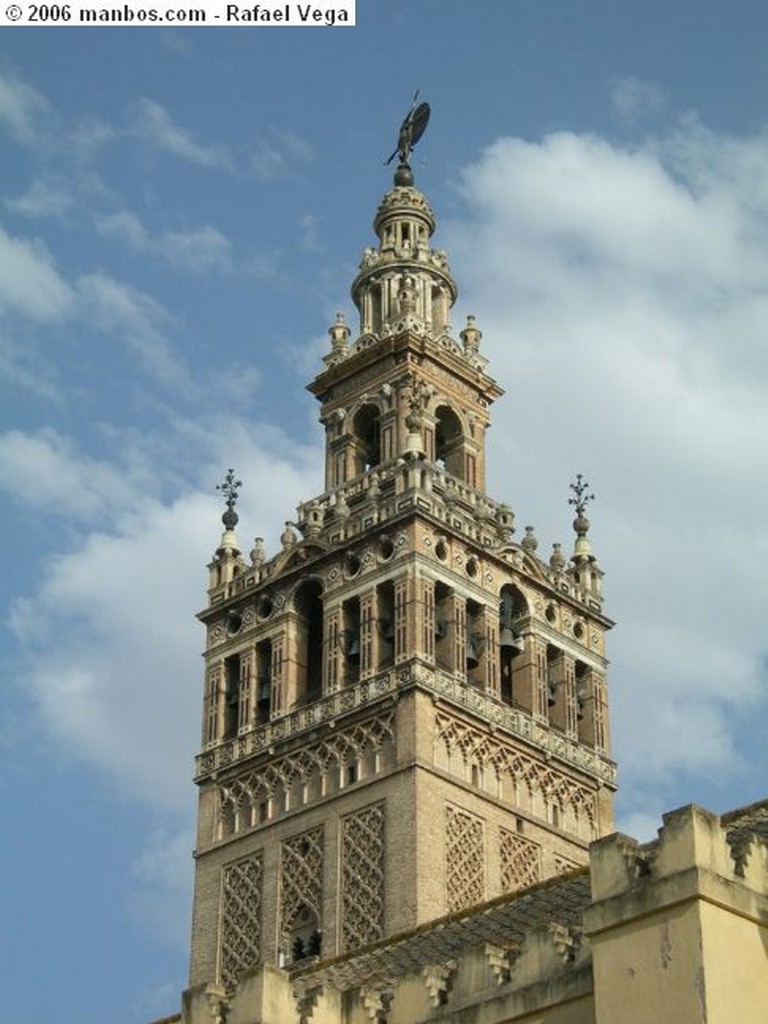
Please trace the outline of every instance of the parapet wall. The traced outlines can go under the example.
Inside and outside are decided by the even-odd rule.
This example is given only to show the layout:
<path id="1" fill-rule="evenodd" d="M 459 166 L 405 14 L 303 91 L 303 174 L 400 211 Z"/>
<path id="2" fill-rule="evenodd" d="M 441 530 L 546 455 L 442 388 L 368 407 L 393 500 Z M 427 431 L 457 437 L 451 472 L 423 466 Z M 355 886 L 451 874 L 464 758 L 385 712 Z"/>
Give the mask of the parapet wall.
<path id="1" fill-rule="evenodd" d="M 642 845 L 619 833 L 597 841 L 591 848 L 592 904 L 584 916 L 584 928 L 592 946 L 597 1024 L 621 1019 L 622 1024 L 644 1024 L 648 1021 L 699 1024 L 742 1024 L 763 1019 L 768 993 L 768 899 L 766 847 L 760 823 L 768 822 L 768 804 L 760 804 L 721 818 L 693 804 L 666 814 L 657 841 Z"/>

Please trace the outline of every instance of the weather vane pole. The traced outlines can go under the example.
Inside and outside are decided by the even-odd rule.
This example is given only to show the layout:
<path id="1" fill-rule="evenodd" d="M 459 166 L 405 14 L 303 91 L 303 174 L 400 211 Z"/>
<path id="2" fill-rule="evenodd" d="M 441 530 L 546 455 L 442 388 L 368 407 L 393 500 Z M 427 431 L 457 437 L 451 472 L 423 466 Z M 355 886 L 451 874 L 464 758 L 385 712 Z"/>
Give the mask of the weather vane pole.
<path id="1" fill-rule="evenodd" d="M 410 155 L 414 147 L 424 133 L 430 117 L 430 107 L 428 103 L 424 102 L 417 104 L 419 94 L 418 89 L 413 98 L 411 108 L 405 117 L 400 127 L 398 137 L 397 146 L 389 158 L 385 161 L 385 165 L 389 165 L 395 157 L 399 155 L 399 164 L 394 179 L 396 185 L 413 185 L 413 177 L 409 162 Z"/>

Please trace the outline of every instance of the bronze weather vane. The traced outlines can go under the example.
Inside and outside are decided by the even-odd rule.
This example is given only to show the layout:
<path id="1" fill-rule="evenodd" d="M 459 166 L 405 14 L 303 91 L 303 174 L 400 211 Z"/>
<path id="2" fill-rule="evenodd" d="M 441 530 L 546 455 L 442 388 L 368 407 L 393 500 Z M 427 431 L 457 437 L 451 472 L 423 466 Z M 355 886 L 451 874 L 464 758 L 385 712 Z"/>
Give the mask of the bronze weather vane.
<path id="1" fill-rule="evenodd" d="M 410 153 L 425 131 L 430 117 L 430 105 L 425 102 L 417 103 L 419 94 L 418 89 L 414 95 L 411 107 L 403 120 L 399 130 L 397 146 L 389 158 L 385 161 L 385 165 L 389 165 L 395 157 L 399 155 L 399 170 L 405 170 L 410 171 L 409 162 Z"/>

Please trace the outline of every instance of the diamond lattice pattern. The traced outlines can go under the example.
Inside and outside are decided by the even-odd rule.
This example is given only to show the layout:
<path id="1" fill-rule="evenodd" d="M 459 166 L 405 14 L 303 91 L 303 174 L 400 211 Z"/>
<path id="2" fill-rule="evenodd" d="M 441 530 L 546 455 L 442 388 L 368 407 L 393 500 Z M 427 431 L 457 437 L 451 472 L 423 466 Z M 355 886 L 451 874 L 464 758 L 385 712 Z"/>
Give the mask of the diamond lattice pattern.
<path id="1" fill-rule="evenodd" d="M 512 892 L 536 883 L 540 876 L 541 849 L 538 844 L 520 835 L 505 829 L 500 829 L 500 851 L 501 885 L 502 892 Z"/>
<path id="2" fill-rule="evenodd" d="M 263 872 L 261 852 L 247 859 L 225 866 L 223 870 L 220 969 L 221 981 L 227 992 L 234 989 L 241 974 L 258 964 L 260 953 L 262 881 Z"/>
<path id="3" fill-rule="evenodd" d="M 384 933 L 384 805 L 376 804 L 346 817 L 343 822 L 342 845 L 342 943 L 345 951 L 355 949 L 380 939 Z"/>
<path id="4" fill-rule="evenodd" d="M 484 899 L 485 887 L 484 831 L 482 819 L 451 805 L 446 805 L 446 860 L 447 902 L 448 912 L 454 912 L 478 903 Z"/>
<path id="5" fill-rule="evenodd" d="M 317 922 L 321 921 L 323 869 L 323 828 L 319 827 L 284 841 L 281 845 L 281 891 L 282 895 L 281 918 L 283 932 L 288 933 L 298 924 L 305 909 L 309 908 L 316 916 Z"/>

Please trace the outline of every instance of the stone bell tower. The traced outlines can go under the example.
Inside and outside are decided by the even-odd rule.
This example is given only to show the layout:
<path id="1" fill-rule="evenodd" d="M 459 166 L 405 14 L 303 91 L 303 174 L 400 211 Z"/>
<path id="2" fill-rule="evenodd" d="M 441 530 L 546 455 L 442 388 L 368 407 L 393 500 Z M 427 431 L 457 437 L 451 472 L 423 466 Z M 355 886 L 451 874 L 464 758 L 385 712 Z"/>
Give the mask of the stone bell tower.
<path id="1" fill-rule="evenodd" d="M 290 968 L 312 957 L 335 957 L 586 863 L 588 843 L 611 830 L 615 767 L 609 756 L 604 635 L 612 623 L 602 613 L 601 572 L 590 548 L 587 486 L 580 476 L 572 486 L 576 540 L 569 560 L 556 544 L 548 562 L 539 558 L 532 528 L 516 540 L 512 508 L 485 493 L 486 436 L 492 403 L 502 395 L 480 351 L 481 333 L 471 316 L 456 339 L 449 318 L 458 292 L 445 253 L 432 247 L 435 215 L 410 174 L 407 149 L 374 218 L 377 245 L 366 249 L 351 289 L 360 324 L 354 333 L 340 315 L 330 330 L 330 349 L 310 390 L 318 400 L 325 433 L 325 490 L 302 504 L 282 535 L 281 550 L 267 556 L 259 539 L 246 559 L 235 535 L 237 482 L 231 472 L 225 482 L 225 530 L 209 568 L 208 607 L 199 615 L 207 630 L 202 750 L 196 762 L 199 801 L 191 986 L 229 994 L 259 964 Z"/>

